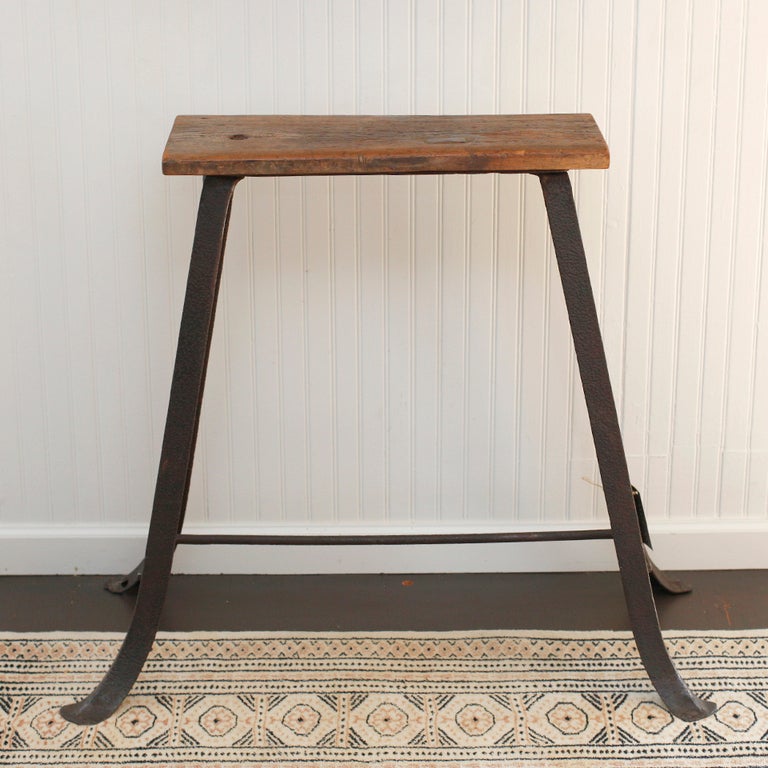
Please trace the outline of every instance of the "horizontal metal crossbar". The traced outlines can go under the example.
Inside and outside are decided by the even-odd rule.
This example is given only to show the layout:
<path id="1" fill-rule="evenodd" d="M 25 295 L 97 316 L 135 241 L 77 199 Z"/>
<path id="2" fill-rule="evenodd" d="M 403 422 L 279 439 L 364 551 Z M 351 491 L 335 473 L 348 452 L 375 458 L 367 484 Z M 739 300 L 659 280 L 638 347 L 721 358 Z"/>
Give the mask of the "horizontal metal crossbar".
<path id="1" fill-rule="evenodd" d="M 613 535 L 611 529 L 571 530 L 520 532 L 478 532 L 434 534 L 344 534 L 340 535 L 324 534 L 308 535 L 300 534 L 178 534 L 176 544 L 217 544 L 221 545 L 240 544 L 285 545 L 374 545 L 467 544 L 607 539 L 612 539 Z"/>

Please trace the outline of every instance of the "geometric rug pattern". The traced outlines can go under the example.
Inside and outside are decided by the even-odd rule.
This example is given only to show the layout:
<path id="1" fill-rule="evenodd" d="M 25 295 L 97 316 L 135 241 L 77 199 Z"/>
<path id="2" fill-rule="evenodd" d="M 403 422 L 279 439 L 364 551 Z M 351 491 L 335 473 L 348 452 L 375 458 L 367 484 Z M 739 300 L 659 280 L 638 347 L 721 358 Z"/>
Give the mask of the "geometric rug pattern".
<path id="1" fill-rule="evenodd" d="M 672 718 L 651 687 L 629 633 L 520 632 L 342 633 L 160 633 L 139 681 L 116 715 L 95 726 L 78 726 L 61 719 L 57 708 L 89 692 L 115 657 L 122 635 L 98 633 L 0 634 L 0 766 L 167 766 L 171 768 L 265 766 L 284 768 L 398 767 L 485 768 L 489 766 L 587 768 L 768 768 L 768 630 L 740 632 L 665 632 L 665 639 L 676 664 L 693 690 L 718 706 L 715 714 L 694 724 Z"/>

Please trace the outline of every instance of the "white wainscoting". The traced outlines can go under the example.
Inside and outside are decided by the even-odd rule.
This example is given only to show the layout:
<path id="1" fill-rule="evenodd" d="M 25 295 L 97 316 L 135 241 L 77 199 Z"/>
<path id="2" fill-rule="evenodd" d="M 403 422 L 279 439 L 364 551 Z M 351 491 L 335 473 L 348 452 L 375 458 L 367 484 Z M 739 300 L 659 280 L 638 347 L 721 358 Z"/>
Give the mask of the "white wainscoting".
<path id="1" fill-rule="evenodd" d="M 130 565 L 149 515 L 200 181 L 161 176 L 160 155 L 174 116 L 181 113 L 490 113 L 591 112 L 608 138 L 612 169 L 572 174 L 633 481 L 642 491 L 653 531 L 669 527 L 683 547 L 667 565 L 706 562 L 731 568 L 760 561 L 745 554 L 768 533 L 768 397 L 768 295 L 765 254 L 768 141 L 768 3 L 742 0 L 178 0 L 3 0 L 0 14 L 0 533 L 15 544 L 3 554 L 5 571 L 115 571 Z M 410 527 L 602 525 L 605 518 L 591 441 L 537 181 L 531 176 L 249 180 L 239 186 L 235 202 L 187 519 L 201 529 L 234 526 Z M 271 569 L 382 568 L 391 561 L 368 551 L 309 559 L 304 550 L 273 555 Z M 481 571 L 519 556 L 482 548 L 412 562 Z M 540 546 L 525 567 L 565 568 L 563 562 Z M 255 554 L 201 555 L 216 570 Z M 36 547 L 43 540 L 59 553 L 49 562 Z"/>

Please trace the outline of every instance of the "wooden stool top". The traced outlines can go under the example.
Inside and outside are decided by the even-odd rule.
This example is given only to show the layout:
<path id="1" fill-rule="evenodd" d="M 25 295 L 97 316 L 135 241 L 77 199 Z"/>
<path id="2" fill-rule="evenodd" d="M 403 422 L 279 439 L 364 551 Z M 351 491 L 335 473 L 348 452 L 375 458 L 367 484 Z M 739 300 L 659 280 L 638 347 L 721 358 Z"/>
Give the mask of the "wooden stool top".
<path id="1" fill-rule="evenodd" d="M 163 155 L 163 174 L 171 175 L 260 176 L 391 174 L 419 174 L 553 171 L 608 168 L 610 151 L 591 114 L 549 114 L 545 115 L 423 116 L 177 116 Z"/>

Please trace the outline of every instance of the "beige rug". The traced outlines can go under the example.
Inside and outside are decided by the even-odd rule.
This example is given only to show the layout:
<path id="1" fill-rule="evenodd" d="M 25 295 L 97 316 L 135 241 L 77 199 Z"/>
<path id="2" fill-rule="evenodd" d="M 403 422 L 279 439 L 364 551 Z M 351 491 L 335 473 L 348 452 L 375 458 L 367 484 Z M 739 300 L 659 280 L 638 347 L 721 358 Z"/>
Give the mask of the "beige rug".
<path id="1" fill-rule="evenodd" d="M 207 633 L 162 635 L 135 689 L 115 716 L 96 727 L 75 726 L 59 718 L 57 707 L 89 692 L 114 657 L 121 636 L 100 634 L 0 634 L 0 766 L 268 766 L 275 768 L 362 766 L 466 768 L 486 766 L 644 768 L 768 768 L 768 630 L 711 634 L 668 632 L 665 636 L 680 669 L 694 690 L 719 705 L 715 715 L 692 725 L 672 718 L 659 704 L 627 633 L 508 632 L 321 634 Z"/>

